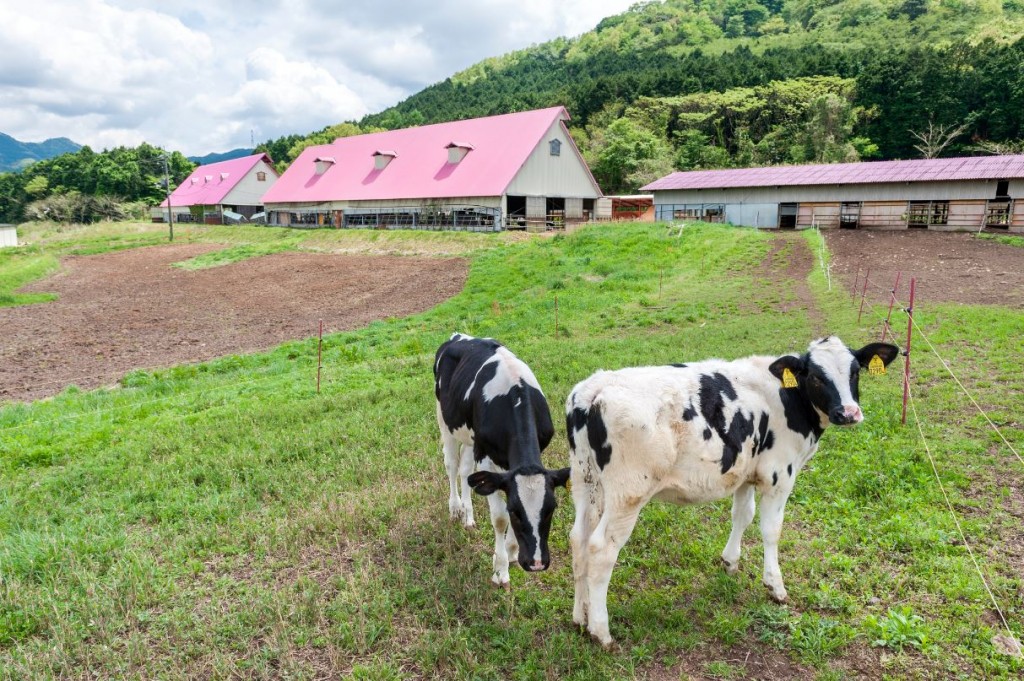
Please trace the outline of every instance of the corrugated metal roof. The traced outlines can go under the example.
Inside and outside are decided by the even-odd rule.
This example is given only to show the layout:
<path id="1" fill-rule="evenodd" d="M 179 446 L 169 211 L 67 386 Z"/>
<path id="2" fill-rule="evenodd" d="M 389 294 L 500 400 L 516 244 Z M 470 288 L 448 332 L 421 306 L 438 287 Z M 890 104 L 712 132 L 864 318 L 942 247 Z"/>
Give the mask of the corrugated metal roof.
<path id="1" fill-rule="evenodd" d="M 219 205 L 223 199 L 246 175 L 259 161 L 265 160 L 276 177 L 270 157 L 264 153 L 260 153 L 197 167 L 171 194 L 171 203 L 176 208 L 194 206 L 208 206 Z M 167 207 L 166 198 L 159 206 Z"/>
<path id="2" fill-rule="evenodd" d="M 558 107 L 339 138 L 330 144 L 306 148 L 262 199 L 265 204 L 343 200 L 410 199 L 501 196 L 555 121 L 570 119 L 564 107 Z M 319 177 L 314 173 L 313 158 L 326 154 L 334 156 L 338 162 Z M 374 168 L 373 153 L 386 149 L 394 158 L 385 169 Z M 471 149 L 458 163 L 450 163 L 447 148 L 453 146 Z"/>
<path id="3" fill-rule="evenodd" d="M 714 189 L 750 187 L 885 183 L 1024 178 L 1024 155 L 993 156 L 830 164 L 680 172 L 673 173 L 643 187 L 642 191 L 694 189 Z"/>

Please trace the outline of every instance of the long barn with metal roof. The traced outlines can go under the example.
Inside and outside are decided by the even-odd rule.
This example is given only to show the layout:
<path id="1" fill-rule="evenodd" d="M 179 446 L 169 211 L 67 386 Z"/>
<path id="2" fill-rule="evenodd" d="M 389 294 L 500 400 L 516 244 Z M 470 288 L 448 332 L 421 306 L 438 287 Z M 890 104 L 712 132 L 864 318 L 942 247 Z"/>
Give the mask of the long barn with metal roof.
<path id="1" fill-rule="evenodd" d="M 992 229 L 1024 233 L 1024 155 L 996 156 L 773 167 L 680 172 L 673 173 L 641 188 L 654 195 L 656 219 L 669 221 L 692 219 L 768 228 L 842 227 L 849 228 L 899 229 L 916 228 L 943 231 Z"/>
<path id="2" fill-rule="evenodd" d="M 271 225 L 443 229 L 494 231 L 516 227 L 544 230 L 549 226 L 590 220 L 602 193 L 567 130 L 568 113 L 562 106 L 544 109 L 339 138 L 331 144 L 307 147 L 263 198 Z"/>

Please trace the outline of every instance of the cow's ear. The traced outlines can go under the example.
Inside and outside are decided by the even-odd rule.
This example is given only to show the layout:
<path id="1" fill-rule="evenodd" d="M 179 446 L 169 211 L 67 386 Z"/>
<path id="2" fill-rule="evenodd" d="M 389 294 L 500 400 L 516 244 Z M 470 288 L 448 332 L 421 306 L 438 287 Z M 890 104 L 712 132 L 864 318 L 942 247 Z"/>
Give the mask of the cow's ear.
<path id="1" fill-rule="evenodd" d="M 853 353 L 858 362 L 861 366 L 866 368 L 874 357 L 878 356 L 886 367 L 899 355 L 899 348 L 893 344 L 875 342 L 867 345 Z"/>
<path id="2" fill-rule="evenodd" d="M 795 376 L 802 373 L 807 369 L 802 358 L 790 355 L 785 355 L 775 360 L 769 367 L 769 371 L 782 382 L 785 387 L 794 387 L 789 385 L 790 381 L 795 381 Z"/>
<path id="3" fill-rule="evenodd" d="M 571 469 L 569 467 L 553 471 L 549 471 L 548 475 L 551 481 L 553 487 L 564 487 L 569 479 Z"/>
<path id="4" fill-rule="evenodd" d="M 507 480 L 505 475 L 489 471 L 477 471 L 469 476 L 467 479 L 468 484 L 473 488 L 475 492 L 483 496 L 487 496 L 499 490 L 506 490 Z"/>

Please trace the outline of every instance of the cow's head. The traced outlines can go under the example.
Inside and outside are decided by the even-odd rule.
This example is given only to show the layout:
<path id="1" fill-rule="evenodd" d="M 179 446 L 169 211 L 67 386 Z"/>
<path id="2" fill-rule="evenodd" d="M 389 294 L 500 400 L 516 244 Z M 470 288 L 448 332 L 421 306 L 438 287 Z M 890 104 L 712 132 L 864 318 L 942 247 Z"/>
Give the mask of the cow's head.
<path id="1" fill-rule="evenodd" d="M 799 357 L 788 355 L 775 360 L 769 367 L 769 371 L 783 382 L 784 386 L 801 391 L 818 411 L 826 416 L 831 423 L 837 425 L 850 425 L 859 423 L 864 419 L 859 404 L 859 375 L 862 368 L 868 368 L 873 361 L 883 367 L 891 363 L 899 353 L 899 349 L 893 345 L 885 343 L 871 343 L 856 351 L 847 348 L 837 337 L 830 336 L 812 342 L 804 355 Z M 792 387 L 792 378 L 796 384 Z"/>
<path id="2" fill-rule="evenodd" d="M 548 540 L 553 514 L 557 505 L 554 493 L 556 487 L 565 486 L 570 474 L 570 469 L 547 470 L 540 466 L 527 466 L 504 473 L 485 471 L 476 471 L 466 480 L 476 493 L 486 496 L 501 491 L 505 493 L 509 518 L 519 546 L 518 561 L 525 571 L 545 571 L 550 565 Z"/>

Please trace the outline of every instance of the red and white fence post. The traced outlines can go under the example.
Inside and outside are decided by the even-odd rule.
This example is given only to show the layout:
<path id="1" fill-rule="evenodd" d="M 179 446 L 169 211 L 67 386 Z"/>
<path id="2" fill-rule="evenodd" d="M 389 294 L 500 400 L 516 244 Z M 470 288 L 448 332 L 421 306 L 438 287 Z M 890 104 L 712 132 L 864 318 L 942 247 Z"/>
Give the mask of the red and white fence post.
<path id="1" fill-rule="evenodd" d="M 881 339 L 884 343 L 887 333 L 891 330 L 890 323 L 892 311 L 896 298 L 896 293 L 898 289 L 901 273 L 898 271 L 893 289 L 890 292 L 890 299 L 887 317 L 884 323 Z"/>
<path id="2" fill-rule="evenodd" d="M 322 365 L 322 348 L 323 340 L 322 342 L 323 330 L 323 322 L 322 318 L 319 322 L 318 345 L 317 377 L 317 394 L 320 394 L 321 373 Z"/>
<path id="3" fill-rule="evenodd" d="M 863 284 L 862 296 L 858 316 L 858 324 L 860 324 L 864 305 L 865 303 L 867 286 L 869 280 L 870 270 L 869 268 L 866 272 Z"/>
<path id="4" fill-rule="evenodd" d="M 901 424 L 906 425 L 907 406 L 909 394 L 909 380 L 911 360 L 911 345 L 913 322 L 913 312 L 915 297 L 915 288 L 916 282 L 915 278 L 911 278 L 910 283 L 909 306 L 906 310 L 908 314 L 907 339 L 905 351 L 903 403 Z"/>

